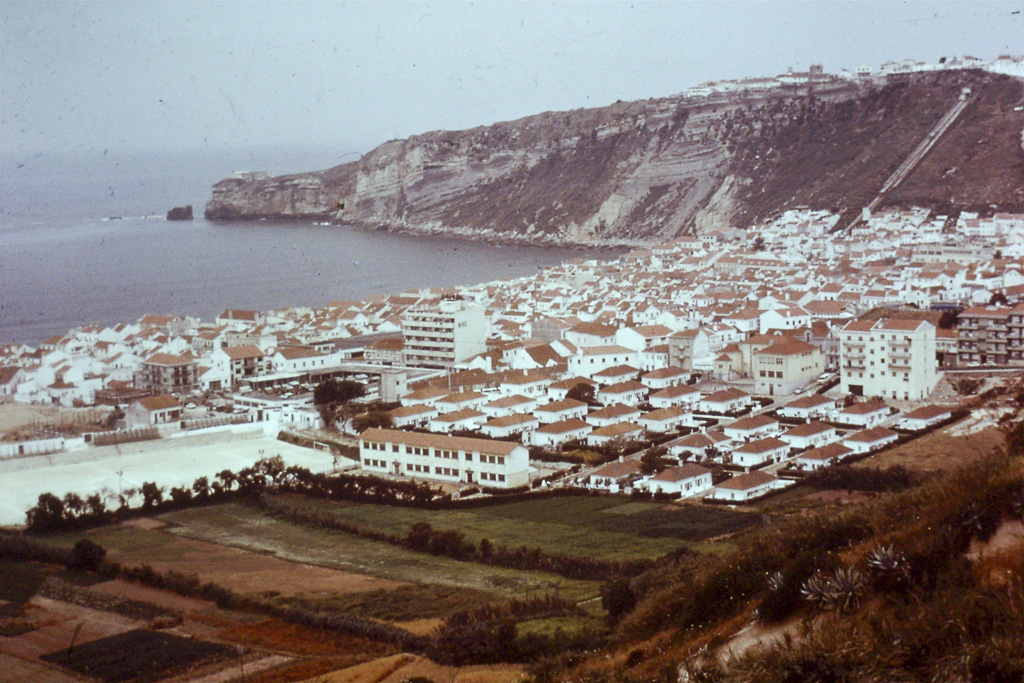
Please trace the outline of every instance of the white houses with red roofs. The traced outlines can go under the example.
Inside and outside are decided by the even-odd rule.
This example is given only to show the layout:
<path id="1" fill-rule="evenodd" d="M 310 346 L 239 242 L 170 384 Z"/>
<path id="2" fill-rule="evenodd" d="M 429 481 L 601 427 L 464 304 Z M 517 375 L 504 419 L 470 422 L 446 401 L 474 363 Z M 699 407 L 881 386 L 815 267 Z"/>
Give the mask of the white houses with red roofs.
<path id="1" fill-rule="evenodd" d="M 594 430 L 593 426 L 578 418 L 572 418 L 556 422 L 544 424 L 531 433 L 528 440 L 533 445 L 544 447 L 553 447 L 571 441 L 583 439 Z"/>
<path id="2" fill-rule="evenodd" d="M 653 493 L 664 493 L 686 497 L 699 494 L 712 488 L 712 475 L 711 470 L 692 463 L 688 463 L 683 465 L 669 468 L 646 479 L 646 486 Z"/>
<path id="3" fill-rule="evenodd" d="M 734 464 L 747 468 L 769 463 L 779 463 L 787 457 L 790 447 L 788 443 L 775 437 L 768 437 L 746 443 L 732 451 L 732 460 Z"/>
<path id="4" fill-rule="evenodd" d="M 839 438 L 835 426 L 821 422 L 815 421 L 794 426 L 782 433 L 779 438 L 790 444 L 793 449 L 800 450 L 818 447 L 834 442 Z"/>

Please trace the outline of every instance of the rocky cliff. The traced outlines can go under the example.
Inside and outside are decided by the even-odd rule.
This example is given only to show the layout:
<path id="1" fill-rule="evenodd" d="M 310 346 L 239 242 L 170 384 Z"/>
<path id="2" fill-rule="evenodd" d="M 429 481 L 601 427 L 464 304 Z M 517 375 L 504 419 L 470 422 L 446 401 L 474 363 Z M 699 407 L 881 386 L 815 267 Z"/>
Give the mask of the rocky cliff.
<path id="1" fill-rule="evenodd" d="M 383 144 L 358 161 L 322 171 L 270 178 L 247 175 L 217 182 L 205 211 L 208 218 L 306 217 L 335 220 L 365 227 L 463 235 L 485 239 L 580 243 L 655 241 L 694 231 L 711 230 L 731 224 L 743 227 L 795 204 L 842 210 L 865 205 L 892 171 L 951 106 L 965 84 L 973 88 L 978 98 L 919 168 L 887 202 L 985 206 L 1017 211 L 1024 207 L 1024 155 L 1019 142 L 1024 123 L 1021 83 L 1008 77 L 961 71 L 918 75 L 890 83 L 832 81 L 807 87 L 736 93 L 699 99 L 676 97 L 617 104 L 602 108 L 543 114 L 465 131 L 428 133 Z"/>

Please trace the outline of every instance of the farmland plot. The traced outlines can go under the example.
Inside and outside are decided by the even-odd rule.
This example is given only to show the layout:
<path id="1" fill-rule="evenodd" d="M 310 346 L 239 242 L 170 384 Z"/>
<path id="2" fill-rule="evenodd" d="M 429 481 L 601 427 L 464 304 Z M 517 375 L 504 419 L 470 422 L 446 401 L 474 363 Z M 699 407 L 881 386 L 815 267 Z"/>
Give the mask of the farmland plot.
<path id="1" fill-rule="evenodd" d="M 178 636 L 173 634 L 143 630 L 133 630 L 124 633 L 93 641 L 76 647 L 72 650 L 62 649 L 41 657 L 45 661 L 56 663 L 75 672 L 109 683 L 117 683 L 155 681 L 174 673 L 181 672 L 198 663 L 238 656 L 234 647 Z"/>
<path id="2" fill-rule="evenodd" d="M 475 544 L 485 538 L 495 545 L 515 548 L 523 546 L 538 547 L 545 552 L 609 560 L 652 559 L 684 547 L 707 551 L 705 539 L 745 528 L 760 521 L 757 515 L 697 505 L 674 505 L 610 497 L 565 497 L 490 506 L 475 509 L 433 511 L 371 504 L 336 502 L 293 495 L 276 496 L 275 501 L 300 510 L 329 514 L 337 520 L 366 529 L 404 535 L 417 523 L 426 522 L 439 531 L 459 531 Z"/>
<path id="3" fill-rule="evenodd" d="M 397 582 L 422 583 L 468 588 L 508 597 L 522 597 L 552 593 L 569 599 L 582 600 L 597 596 L 600 586 L 594 582 L 574 580 L 547 573 L 522 571 L 453 560 L 363 539 L 339 532 L 315 529 L 280 520 L 239 504 L 228 504 L 169 513 L 160 517 L 172 524 L 169 532 L 181 536 L 277 557 L 292 562 L 345 571 Z"/>

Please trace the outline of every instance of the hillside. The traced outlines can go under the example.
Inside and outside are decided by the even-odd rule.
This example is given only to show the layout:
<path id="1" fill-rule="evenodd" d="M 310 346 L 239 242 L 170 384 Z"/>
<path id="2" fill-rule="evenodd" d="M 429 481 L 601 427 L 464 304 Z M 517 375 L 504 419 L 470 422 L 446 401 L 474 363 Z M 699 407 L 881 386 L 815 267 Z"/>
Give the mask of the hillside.
<path id="1" fill-rule="evenodd" d="M 612 683 L 697 681 L 749 683 L 869 681 L 947 681 L 999 683 L 1024 680 L 1024 426 L 1024 386 L 1017 377 L 1009 388 L 989 391 L 972 406 L 981 414 L 986 408 L 1006 413 L 1000 425 L 969 433 L 959 428 L 939 431 L 888 454 L 838 468 L 760 506 L 765 526 L 735 536 L 736 551 L 713 560 L 682 558 L 672 566 L 663 565 L 618 584 L 618 622 L 610 639 L 593 654 L 547 661 L 533 669 L 533 683 L 571 682 Z"/>
<path id="2" fill-rule="evenodd" d="M 964 86 L 970 87 L 975 99 L 919 167 L 881 205 L 919 204 L 951 211 L 963 207 L 1024 211 L 1024 172 L 1022 82 L 979 71 L 951 71 L 909 76 L 891 83 L 832 81 L 806 88 L 791 88 L 697 99 L 680 96 L 535 116 L 459 132 L 433 132 L 383 144 L 357 161 L 322 171 L 262 179 L 229 178 L 216 183 L 205 216 L 212 219 L 299 217 L 329 219 L 362 227 L 458 234 L 486 239 L 550 242 L 654 241 L 731 225 L 745 227 L 795 205 L 853 211 L 870 202 L 885 180 L 957 100 Z"/>

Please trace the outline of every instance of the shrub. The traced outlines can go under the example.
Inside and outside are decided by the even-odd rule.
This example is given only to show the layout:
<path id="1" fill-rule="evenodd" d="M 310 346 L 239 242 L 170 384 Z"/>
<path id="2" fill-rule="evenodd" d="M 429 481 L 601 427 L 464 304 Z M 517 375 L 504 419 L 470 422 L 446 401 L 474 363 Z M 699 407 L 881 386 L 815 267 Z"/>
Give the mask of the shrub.
<path id="1" fill-rule="evenodd" d="M 70 569 L 96 571 L 100 569 L 107 552 L 105 548 L 94 542 L 88 539 L 80 539 L 73 547 L 67 562 L 67 567 Z"/>
<path id="2" fill-rule="evenodd" d="M 618 577 L 602 586 L 601 595 L 602 605 L 608 613 L 608 620 L 613 623 L 617 622 L 636 606 L 636 596 L 627 577 Z"/>

